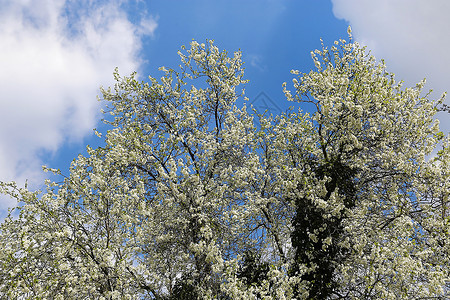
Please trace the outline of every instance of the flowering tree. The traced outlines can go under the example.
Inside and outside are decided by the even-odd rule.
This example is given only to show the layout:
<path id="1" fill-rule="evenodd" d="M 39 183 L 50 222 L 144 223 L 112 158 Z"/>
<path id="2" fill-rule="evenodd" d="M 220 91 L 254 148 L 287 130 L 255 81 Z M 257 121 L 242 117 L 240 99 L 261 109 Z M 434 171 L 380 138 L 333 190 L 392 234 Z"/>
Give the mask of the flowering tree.
<path id="1" fill-rule="evenodd" d="M 1 183 L 1 191 L 17 199 L 21 205 L 0 226 L 0 296 L 9 298 L 96 299 L 367 299 L 387 298 L 420 299 L 448 296 L 450 246 L 449 190 L 450 186 L 450 145 L 433 117 L 444 99 L 433 101 L 421 95 L 423 83 L 405 89 L 359 45 L 340 40 L 333 47 L 312 53 L 317 69 L 305 75 L 294 70 L 293 94 L 283 85 L 288 101 L 313 104 L 315 111 L 310 114 L 293 109 L 279 116 L 263 116 L 236 105 L 240 99 L 245 100 L 241 86 L 245 83 L 240 52 L 230 57 L 211 42 L 206 45 L 192 42 L 189 49 L 181 48 L 181 71 L 161 69 L 165 74 L 159 81 L 151 77 L 149 82 L 139 82 L 134 75 L 122 77 L 115 71 L 116 86 L 112 89 L 102 89 L 108 124 L 113 128 L 106 133 L 104 147 L 88 148 L 88 155 L 74 159 L 67 177 L 55 170 L 64 180 L 59 183 L 47 181 L 46 192 L 32 192 L 10 183 Z"/>

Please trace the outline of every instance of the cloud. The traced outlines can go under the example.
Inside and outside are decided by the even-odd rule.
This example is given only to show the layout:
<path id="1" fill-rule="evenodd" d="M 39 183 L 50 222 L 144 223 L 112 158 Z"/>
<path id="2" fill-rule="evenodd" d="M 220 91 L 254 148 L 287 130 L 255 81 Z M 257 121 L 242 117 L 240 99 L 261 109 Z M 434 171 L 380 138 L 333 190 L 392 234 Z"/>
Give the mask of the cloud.
<path id="1" fill-rule="evenodd" d="M 432 97 L 437 98 L 445 91 L 450 92 L 450 56 L 448 52 L 450 45 L 450 36 L 448 32 L 450 25 L 450 0 L 395 0 L 332 0 L 334 15 L 338 18 L 347 20 L 352 27 L 353 34 L 356 40 L 369 47 L 377 58 L 384 58 L 390 72 L 396 73 L 396 80 L 404 80 L 407 85 L 412 86 L 424 78 L 428 78 L 426 88 L 434 90 Z M 450 116 L 446 114 L 439 114 L 441 126 L 445 133 L 450 131 Z"/>
<path id="2" fill-rule="evenodd" d="M 139 69 L 141 61 L 139 55 L 143 36 L 153 35 L 157 25 L 156 19 L 150 16 L 143 16 L 136 24 L 130 21 L 123 7 L 126 3 L 111 1 L 18 0 L 14 1 L 0 0 L 0 112 L 0 180 L 4 181 L 15 180 L 22 183 L 27 178 L 32 183 L 40 183 L 42 178 L 40 152 L 55 152 L 66 141 L 78 141 L 92 132 L 98 119 L 99 104 L 96 100 L 100 85 L 109 86 L 112 82 L 112 71 L 118 66 L 123 75 Z M 0 209 L 12 204 L 0 198 Z"/>
<path id="3" fill-rule="evenodd" d="M 247 60 L 248 62 L 249 60 L 250 66 L 251 66 L 262 72 L 266 71 L 267 67 L 264 63 L 263 61 L 263 57 L 262 55 L 254 54 L 248 54 L 247 56 L 246 54 Z"/>

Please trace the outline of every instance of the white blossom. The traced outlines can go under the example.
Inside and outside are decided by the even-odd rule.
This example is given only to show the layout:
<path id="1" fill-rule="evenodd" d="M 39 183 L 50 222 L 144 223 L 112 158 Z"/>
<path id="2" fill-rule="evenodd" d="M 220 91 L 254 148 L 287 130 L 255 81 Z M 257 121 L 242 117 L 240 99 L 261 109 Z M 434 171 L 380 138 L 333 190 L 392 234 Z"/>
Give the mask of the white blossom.
<path id="1" fill-rule="evenodd" d="M 134 74 L 123 78 L 115 71 L 116 86 L 102 90 L 107 123 L 112 127 L 103 137 L 105 146 L 94 149 L 87 147 L 87 156 L 79 155 L 73 162 L 68 175 L 58 182 L 46 181 L 47 189 L 42 192 L 31 192 L 12 183 L 0 182 L 0 191 L 18 200 L 20 204 L 0 226 L 0 299 L 192 299 L 407 299 L 444 298 L 449 296 L 450 220 L 449 194 L 450 184 L 450 138 L 440 131 L 434 116 L 443 100 L 432 101 L 422 94 L 423 81 L 413 88 L 403 88 L 386 69 L 357 44 L 340 40 L 329 49 L 315 50 L 312 55 L 317 70 L 304 73 L 294 71 L 292 92 L 285 82 L 282 87 L 288 101 L 311 104 L 317 110 L 308 113 L 293 108 L 278 116 L 261 116 L 236 106 L 244 96 L 243 64 L 240 51 L 230 56 L 217 48 L 212 41 L 202 45 L 195 41 L 180 51 L 181 67 L 179 71 L 160 67 L 164 74 L 160 81 L 150 76 L 148 82 L 139 82 Z M 60 171 L 44 167 L 49 171 L 62 175 Z"/>

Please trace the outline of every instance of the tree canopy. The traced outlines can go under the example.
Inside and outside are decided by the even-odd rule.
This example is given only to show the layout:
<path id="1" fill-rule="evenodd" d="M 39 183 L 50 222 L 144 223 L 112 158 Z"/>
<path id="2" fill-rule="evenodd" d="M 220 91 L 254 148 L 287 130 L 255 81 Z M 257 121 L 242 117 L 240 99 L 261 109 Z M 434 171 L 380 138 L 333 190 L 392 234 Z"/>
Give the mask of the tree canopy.
<path id="1" fill-rule="evenodd" d="M 111 128 L 104 137 L 105 144 L 74 159 L 66 177 L 59 170 L 45 169 L 60 175 L 61 182 L 46 181 L 46 191 L 32 192 L 13 183 L 1 183 L 0 191 L 17 199 L 19 204 L 0 226 L 0 296 L 15 299 L 381 299 L 444 299 L 450 295 L 450 203 L 450 138 L 440 131 L 435 115 L 444 99 L 432 100 L 423 91 L 424 81 L 411 88 L 404 88 L 385 67 L 356 42 L 342 40 L 311 53 L 316 69 L 304 74 L 294 70 L 292 84 L 282 86 L 287 101 L 297 102 L 300 109 L 293 108 L 277 116 L 258 113 L 249 106 L 243 88 L 246 82 L 240 52 L 229 55 L 209 41 L 205 45 L 195 42 L 178 52 L 182 62 L 178 70 L 161 68 L 165 76 L 140 82 L 135 74 L 124 78 L 115 70 L 115 87 L 101 90 L 105 104 L 105 121 Z M 314 108 L 310 113 L 301 110 L 304 104 Z"/>

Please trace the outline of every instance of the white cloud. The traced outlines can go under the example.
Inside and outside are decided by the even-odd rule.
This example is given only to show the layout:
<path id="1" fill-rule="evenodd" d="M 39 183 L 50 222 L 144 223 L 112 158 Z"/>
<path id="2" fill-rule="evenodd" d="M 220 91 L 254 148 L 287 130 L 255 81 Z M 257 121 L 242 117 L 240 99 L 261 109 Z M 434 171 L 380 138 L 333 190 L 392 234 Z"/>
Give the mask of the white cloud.
<path id="1" fill-rule="evenodd" d="M 66 141 L 76 141 L 91 133 L 98 119 L 98 103 L 96 99 L 100 85 L 109 86 L 112 82 L 112 71 L 118 66 L 123 75 L 139 69 L 140 61 L 139 54 L 143 35 L 152 35 L 157 26 L 156 20 L 151 17 L 144 17 L 139 24 L 132 24 L 121 7 L 124 3 L 119 1 L 21 0 L 10 1 L 0 0 L 0 171 L 0 180 L 4 181 L 15 180 L 22 183 L 27 177 L 33 184 L 41 183 L 42 175 L 39 153 L 43 151 L 56 151 Z M 10 205 L 3 197 L 0 201 L 0 209 Z"/>
<path id="2" fill-rule="evenodd" d="M 384 58 L 390 72 L 395 73 L 397 80 L 404 80 L 407 85 L 412 86 L 424 78 L 428 78 L 426 88 L 435 90 L 431 97 L 437 98 L 445 91 L 450 92 L 450 56 L 448 52 L 450 45 L 450 36 L 448 32 L 450 25 L 450 1 L 446 0 L 333 0 L 333 11 L 336 17 L 349 21 L 355 38 L 359 42 L 368 46 L 377 58 Z M 445 132 L 450 132 L 450 114 L 439 114 L 441 126 Z"/>
<path id="3" fill-rule="evenodd" d="M 247 56 L 247 60 L 245 61 L 249 61 L 250 65 L 258 70 L 262 72 L 266 71 L 267 67 L 263 62 L 263 57 L 262 55 L 254 54 L 248 54 L 250 55 L 245 55 Z"/>

